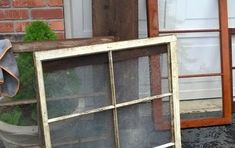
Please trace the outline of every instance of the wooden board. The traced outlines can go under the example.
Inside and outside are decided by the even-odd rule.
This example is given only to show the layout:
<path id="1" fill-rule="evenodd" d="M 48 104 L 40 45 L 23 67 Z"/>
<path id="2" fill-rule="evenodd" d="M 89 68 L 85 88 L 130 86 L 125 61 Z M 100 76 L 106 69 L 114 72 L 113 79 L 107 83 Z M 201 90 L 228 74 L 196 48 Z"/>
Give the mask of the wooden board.
<path id="1" fill-rule="evenodd" d="M 125 40 L 134 39 L 138 38 L 138 0 L 92 0 L 92 9 L 93 15 L 92 13 L 93 23 L 93 36 L 98 36 L 111 35 L 116 37 L 119 41 Z M 125 87 L 126 88 L 122 88 L 121 98 L 125 97 L 130 98 L 135 97 L 133 98 L 138 98 L 138 59 L 134 59 L 130 61 L 123 61 L 122 64 L 118 63 L 115 64 L 115 68 L 112 64 L 112 68 L 118 69 L 118 73 L 113 73 L 113 78 L 115 74 L 116 75 L 127 75 L 128 77 L 122 78 L 117 77 L 116 81 L 118 85 Z M 117 117 L 117 112 L 115 109 L 113 112 L 114 119 L 114 123 L 116 136 L 115 140 L 116 146 L 118 148 L 120 147 L 119 140 L 118 132 L 116 132 L 118 120 Z M 134 78 L 130 80 L 129 77 L 131 77 Z M 113 105 L 117 104 L 113 101 Z M 128 83 L 130 85 L 124 85 Z M 117 89 L 117 92 L 121 91 Z"/>
<path id="2" fill-rule="evenodd" d="M 94 37 L 101 36 L 114 36 L 122 40 L 134 39 L 138 38 L 138 0 L 93 0 L 92 3 L 92 7 L 93 35 Z"/>
<path id="3" fill-rule="evenodd" d="M 98 44 L 111 42 L 114 41 L 114 37 L 110 36 L 108 37 L 100 37 L 81 39 L 70 39 L 66 40 L 50 41 L 44 41 L 26 42 L 18 42 L 12 43 L 12 47 L 14 52 L 29 52 L 42 51 L 55 49 L 66 48 L 76 47 L 81 46 Z"/>

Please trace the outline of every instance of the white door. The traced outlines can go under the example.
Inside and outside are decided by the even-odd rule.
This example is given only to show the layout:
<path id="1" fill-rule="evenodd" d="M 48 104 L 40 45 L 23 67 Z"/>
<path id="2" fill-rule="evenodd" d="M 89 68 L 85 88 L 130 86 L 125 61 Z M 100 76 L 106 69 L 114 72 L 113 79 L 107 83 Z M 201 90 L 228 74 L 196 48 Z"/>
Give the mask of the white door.
<path id="1" fill-rule="evenodd" d="M 218 4 L 213 0 L 159 0 L 160 26 L 160 30 L 183 29 L 197 29 L 201 28 L 205 29 L 210 28 L 219 28 L 218 13 Z M 178 34 L 178 51 L 179 71 L 181 75 L 207 73 L 220 73 L 220 64 L 219 33 L 194 33 L 192 34 Z M 76 37 L 91 37 L 92 35 L 91 0 L 65 0 L 65 12 L 66 34 L 67 38 Z M 206 77 L 202 78 L 194 78 L 180 79 L 180 95 L 181 99 L 195 99 L 210 98 L 221 97 L 221 81 L 220 77 Z M 145 0 L 139 0 L 139 37 L 147 37 L 146 8 Z M 230 3 L 234 3 L 233 0 L 230 0 Z M 231 10 L 235 12 L 235 9 Z"/>

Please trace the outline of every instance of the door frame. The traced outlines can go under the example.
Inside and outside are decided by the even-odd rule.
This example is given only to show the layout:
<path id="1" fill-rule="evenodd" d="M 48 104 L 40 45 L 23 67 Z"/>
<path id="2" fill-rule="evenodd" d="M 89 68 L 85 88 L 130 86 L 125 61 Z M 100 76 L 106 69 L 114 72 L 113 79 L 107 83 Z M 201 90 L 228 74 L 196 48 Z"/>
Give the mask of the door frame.
<path id="1" fill-rule="evenodd" d="M 71 17 L 70 17 L 72 13 L 71 12 L 71 1 L 69 0 L 65 0 L 64 3 L 64 12 L 65 26 L 65 35 L 66 39 L 71 38 L 72 38 L 72 28 L 71 21 Z"/>
<path id="2" fill-rule="evenodd" d="M 81 8 L 75 10 L 71 9 L 75 6 L 72 5 L 75 5 L 73 1 L 71 0 L 67 0 L 65 1 L 64 2 L 64 11 L 65 29 L 65 36 L 67 39 L 72 38 L 91 38 L 92 36 L 92 30 L 85 30 L 85 26 L 86 27 L 83 22 L 84 21 L 78 21 L 78 22 L 77 26 L 74 25 L 72 20 L 74 19 L 70 16 L 73 16 L 73 11 L 76 11 L 83 19 L 84 12 L 83 14 L 83 9 L 79 9 Z M 82 0 L 81 3 L 81 7 L 83 7 L 83 4 L 89 1 L 87 0 Z M 78 35 L 74 33 L 76 32 L 80 32 L 79 37 L 75 37 Z M 80 1 L 75 1 L 78 2 Z M 85 18 L 87 18 L 86 16 Z M 75 30 L 77 31 L 74 31 Z"/>
<path id="3" fill-rule="evenodd" d="M 218 0 L 219 18 L 219 29 L 209 29 L 187 30 L 181 30 L 165 31 L 161 31 L 159 30 L 158 15 L 158 1 L 156 0 L 146 0 L 147 4 L 147 12 L 148 32 L 148 36 L 151 37 L 155 36 L 159 36 L 159 34 L 170 33 L 181 33 L 204 32 L 218 32 L 220 33 L 220 37 L 221 67 L 221 73 L 211 74 L 180 76 L 179 75 L 180 78 L 187 77 L 201 77 L 206 75 L 207 76 L 221 76 L 222 90 L 222 109 L 223 113 L 222 117 L 213 117 L 194 119 L 189 119 L 181 120 L 181 127 L 184 128 L 202 127 L 229 124 L 233 123 L 232 122 L 232 86 L 232 73 L 231 66 L 232 68 L 231 57 L 231 51 L 229 43 L 229 39 L 228 22 L 227 0 Z M 159 108 L 161 106 L 161 102 L 156 102 L 154 105 Z M 156 114 L 155 113 L 155 118 L 162 118 L 162 115 Z"/>

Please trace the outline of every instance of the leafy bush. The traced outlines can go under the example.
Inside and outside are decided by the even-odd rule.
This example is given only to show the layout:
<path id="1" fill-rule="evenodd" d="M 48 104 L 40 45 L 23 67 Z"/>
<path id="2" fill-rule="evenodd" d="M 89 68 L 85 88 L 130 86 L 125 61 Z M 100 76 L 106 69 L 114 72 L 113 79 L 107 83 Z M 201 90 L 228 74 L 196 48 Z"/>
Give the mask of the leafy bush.
<path id="1" fill-rule="evenodd" d="M 30 24 L 30 25 L 26 27 L 26 33 L 24 37 L 24 41 L 28 42 L 32 41 L 36 41 L 51 40 L 56 40 L 57 38 L 56 34 L 51 30 L 48 24 L 42 21 L 35 21 Z"/>
<path id="2" fill-rule="evenodd" d="M 12 110 L 5 112 L 1 113 L 0 118 L 0 120 L 10 124 L 17 125 L 18 125 L 21 117 L 22 117 L 22 113 L 20 108 L 18 107 L 17 107 Z"/>
<path id="3" fill-rule="evenodd" d="M 34 66 L 33 57 L 32 53 L 21 53 L 16 56 L 16 59 L 19 70 L 20 78 L 20 88 L 18 93 L 13 99 L 19 100 L 20 99 L 35 99 L 35 89 L 34 91 L 35 82 L 34 84 L 35 78 L 35 71 Z M 32 106 L 28 108 L 24 106 L 20 107 L 13 108 L 9 111 L 5 113 L 5 112 L 0 114 L 0 120 L 1 120 L 7 123 L 17 125 L 27 125 L 27 123 L 31 123 L 30 124 L 34 121 L 35 122 L 37 121 L 36 112 L 36 105 L 30 105 Z M 27 42 L 35 41 L 52 40 L 56 40 L 57 38 L 56 34 L 51 30 L 48 24 L 42 21 L 35 21 L 26 27 L 26 33 L 24 37 L 24 41 Z M 25 117 L 25 112 L 29 112 L 29 116 Z M 27 108 L 27 111 L 25 111 L 25 108 Z"/>
<path id="4" fill-rule="evenodd" d="M 33 58 L 32 53 L 20 53 L 16 58 L 17 64 L 19 69 L 20 79 L 20 87 L 19 91 L 15 97 L 13 98 L 16 99 L 31 99 L 35 98 L 34 83 L 35 75 L 33 62 Z"/>
<path id="5" fill-rule="evenodd" d="M 28 99 L 35 98 L 34 86 L 35 84 L 34 82 L 35 78 L 34 74 L 35 74 L 33 58 L 32 53 L 20 53 L 16 58 L 17 63 L 18 65 L 20 76 L 20 82 L 21 84 L 19 92 L 14 98 L 17 99 Z M 24 41 L 27 42 L 35 41 L 52 40 L 56 40 L 57 38 L 56 34 L 52 31 L 47 23 L 42 21 L 35 21 L 26 27 L 26 33 L 24 37 Z"/>

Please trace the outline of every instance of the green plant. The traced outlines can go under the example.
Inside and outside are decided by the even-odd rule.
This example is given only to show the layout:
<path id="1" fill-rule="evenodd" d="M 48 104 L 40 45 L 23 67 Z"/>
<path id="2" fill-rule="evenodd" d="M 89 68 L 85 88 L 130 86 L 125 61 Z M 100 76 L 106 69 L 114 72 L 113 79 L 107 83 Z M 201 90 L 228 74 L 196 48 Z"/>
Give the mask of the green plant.
<path id="1" fill-rule="evenodd" d="M 16 56 L 16 59 L 19 70 L 20 78 L 20 87 L 19 91 L 15 97 L 13 99 L 19 100 L 20 99 L 32 99 L 36 97 L 34 88 L 35 72 L 32 53 L 21 53 Z M 0 120 L 10 124 L 21 125 L 25 125 L 30 124 L 36 121 L 37 120 L 36 113 L 36 105 L 32 105 L 29 107 L 25 107 L 25 106 L 13 108 L 10 111 L 1 113 L 0 116 Z M 57 38 L 56 34 L 51 30 L 48 24 L 42 21 L 34 21 L 26 27 L 26 33 L 24 37 L 24 41 L 27 42 L 35 41 L 52 40 L 56 40 Z"/>
<path id="2" fill-rule="evenodd" d="M 20 77 L 20 87 L 19 91 L 15 97 L 13 98 L 16 99 L 31 99 L 35 98 L 34 85 L 34 77 L 35 79 L 34 72 L 33 57 L 31 53 L 20 53 L 16 58 L 17 63 L 19 71 Z"/>
<path id="3" fill-rule="evenodd" d="M 18 125 L 21 117 L 22 117 L 22 113 L 20 108 L 18 107 L 17 107 L 12 110 L 5 112 L 1 113 L 0 116 L 0 120 L 10 124 L 17 125 Z"/>
<path id="4" fill-rule="evenodd" d="M 20 76 L 20 82 L 21 84 L 19 92 L 14 98 L 17 99 L 28 99 L 35 98 L 34 85 L 35 75 L 34 77 L 35 72 L 33 62 L 33 58 L 32 53 L 20 53 L 16 58 L 17 63 L 18 65 Z M 26 33 L 24 37 L 24 41 L 27 42 L 35 41 L 52 40 L 56 40 L 57 38 L 56 34 L 52 31 L 47 23 L 42 21 L 35 21 L 26 27 Z"/>
<path id="5" fill-rule="evenodd" d="M 26 27 L 26 33 L 24 37 L 24 41 L 28 42 L 32 41 L 36 41 L 51 40 L 56 40 L 57 38 L 56 34 L 52 31 L 48 24 L 42 21 L 35 21 L 30 24 L 30 25 Z"/>
<path id="6" fill-rule="evenodd" d="M 69 96 L 72 96 L 77 94 L 79 89 L 79 78 L 76 72 L 76 69 L 67 69 L 65 70 L 60 70 L 55 72 L 47 73 L 44 74 L 44 78 L 46 93 L 46 97 L 49 98 L 65 98 Z M 60 116 L 69 114 L 74 111 L 78 104 L 77 99 L 73 99 L 69 98 L 71 99 L 64 99 L 53 101 L 51 101 L 47 102 L 48 112 L 48 117 L 51 118 L 59 117 Z"/>

